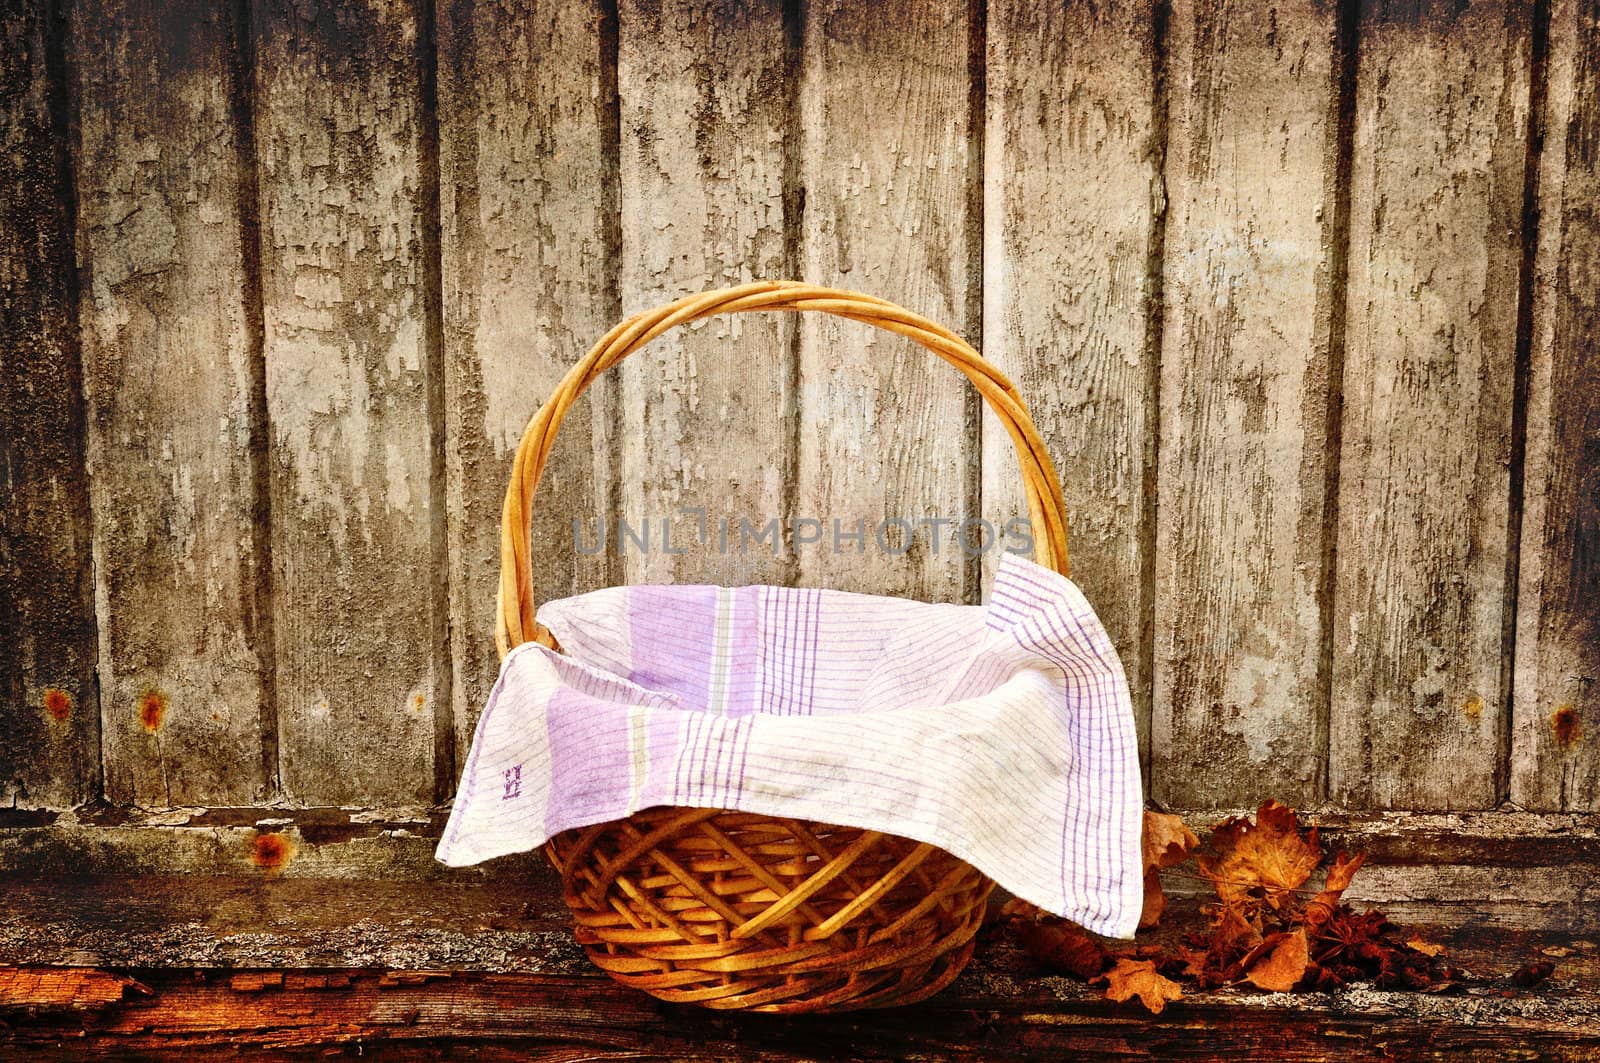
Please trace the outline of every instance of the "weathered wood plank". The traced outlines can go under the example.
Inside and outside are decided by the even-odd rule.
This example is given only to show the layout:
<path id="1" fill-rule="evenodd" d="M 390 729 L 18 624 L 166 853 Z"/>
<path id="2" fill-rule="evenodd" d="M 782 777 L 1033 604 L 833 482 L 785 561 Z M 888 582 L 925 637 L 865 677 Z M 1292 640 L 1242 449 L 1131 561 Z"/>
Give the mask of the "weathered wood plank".
<path id="1" fill-rule="evenodd" d="M 68 115 L 62 40 L 52 4 L 42 2 L 12 6 L 0 21 L 0 187 L 7 191 L 0 203 L 0 498 L 0 723 L 0 805 L 65 806 L 94 797 L 99 787 L 99 724 L 95 681 L 96 648 L 79 338 L 72 178 L 67 159 Z"/>
<path id="2" fill-rule="evenodd" d="M 1595 353 L 1600 347 L 1600 10 L 1591 2 L 1562 0 L 1552 5 L 1538 205 L 1540 227 L 1535 272 L 1513 711 L 1511 800 L 1526 807 L 1546 809 L 1600 809 L 1600 530 L 1600 360 Z"/>
<path id="3" fill-rule="evenodd" d="M 1074 577 L 1093 603 L 1119 651 L 1135 700 L 1142 753 L 1148 750 L 1150 702 L 1144 630 L 1148 613 L 1146 497 L 1153 486 L 1154 423 L 1149 386 L 1155 364 L 1151 267 L 1163 208 L 1159 169 L 1162 146 L 1156 106 L 1156 14 L 1153 2 L 1101 7 L 1087 3 L 1049 5 L 1009 0 L 990 7 L 987 17 L 984 298 L 984 352 L 1017 383 L 1060 470 L 1067 501 Z M 1028 517 L 1011 439 L 987 410 L 983 422 L 983 504 L 985 517 L 1002 533 L 1010 519 Z M 992 573 L 999 553 L 985 555 L 986 574 Z"/>
<path id="4" fill-rule="evenodd" d="M 802 274 L 809 281 L 855 289 L 898 302 L 976 341 L 980 327 L 980 223 L 975 194 L 981 187 L 981 128 L 976 127 L 970 61 L 976 35 L 965 2 L 818 0 L 805 6 L 800 111 L 803 129 L 799 175 L 805 191 Z M 925 519 L 959 520 L 979 513 L 976 397 L 958 372 L 899 336 L 809 314 L 800 323 L 798 468 L 793 517 L 822 522 L 821 541 L 797 549 L 802 584 L 954 602 L 975 595 L 979 566 L 963 557 L 949 530 L 918 525 Z M 864 520 L 867 540 L 834 552 L 833 521 L 849 534 Z M 885 529 L 886 551 L 873 538 L 885 520 L 912 522 L 915 534 L 905 538 L 893 523 Z"/>
<path id="5" fill-rule="evenodd" d="M 726 1 L 710 5 L 682 0 L 623 0 L 620 6 L 619 91 L 621 108 L 622 280 L 625 312 L 633 313 L 692 292 L 759 279 L 786 278 L 794 272 L 786 241 L 784 187 L 789 57 L 782 4 Z M 612 537 L 629 583 L 782 583 L 791 567 L 782 555 L 757 544 L 741 550 L 740 520 L 759 527 L 782 512 L 793 478 L 792 314 L 726 316 L 670 333 L 620 367 L 622 514 L 634 527 L 647 523 L 651 538 L 645 551 Z M 671 545 L 661 540 L 663 522 L 670 529 Z"/>
<path id="6" fill-rule="evenodd" d="M 1338 53 L 1336 10 L 1315 0 L 1288 0 L 1250 17 L 1210 3 L 1176 3 L 1169 28 L 1169 119 L 1160 401 L 1159 512 L 1156 535 L 1154 707 L 1152 721 L 1152 787 L 1159 799 L 1189 807 L 1224 806 L 1271 794 L 1291 803 L 1315 803 L 1320 795 L 1326 721 L 1322 672 L 1322 593 L 1333 306 L 1341 294 L 1336 270 Z"/>
<path id="7" fill-rule="evenodd" d="M 93 951 L 92 963 L 127 964 L 143 942 L 174 963 L 265 962 L 263 949 L 281 948 L 315 963 L 339 963 L 341 953 L 317 954 L 315 934 L 391 911 L 423 928 L 447 929 L 452 908 L 468 923 L 522 889 L 527 920 L 510 929 L 541 932 L 565 921 L 557 881 L 540 855 L 531 852 L 460 870 L 444 869 L 432 856 L 446 816 L 442 807 L 427 814 L 345 809 L 191 809 L 142 814 L 107 808 L 73 812 L 0 814 L 0 876 L 16 887 L 17 904 L 0 915 L 0 962 L 70 962 L 73 951 Z M 1346 896 L 1353 905 L 1376 904 L 1401 923 L 1584 937 L 1593 953 L 1600 936 L 1600 818 L 1593 814 L 1481 813 L 1324 814 L 1316 817 L 1326 849 L 1366 852 L 1370 858 Z M 108 923 L 121 919 L 122 937 L 105 940 L 106 926 L 76 915 L 77 880 L 84 879 L 186 883 L 178 899 L 141 887 L 116 915 L 116 890 L 87 881 L 82 905 L 103 905 Z M 1190 869 L 1169 871 L 1165 883 L 1173 896 L 1205 894 L 1212 888 Z M 479 955 L 429 961 L 469 966 L 499 962 L 501 942 Z M 1185 818 L 1202 834 L 1224 814 L 1190 813 Z M 177 931 L 205 909 L 219 913 L 208 928 Z M 401 947 L 399 932 L 373 929 L 366 941 Z M 463 942 L 441 935 L 426 946 L 446 951 Z M 259 910 L 234 907 L 253 886 Z M 239 941 L 230 934 L 277 934 Z M 414 899 L 432 891 L 435 901 Z M 340 949 L 335 933 L 327 948 Z"/>
<path id="8" fill-rule="evenodd" d="M 70 57 L 80 118 L 77 172 L 79 243 L 84 269 L 82 323 L 88 415 L 88 459 L 93 502 L 96 586 L 101 635 L 100 675 L 105 793 L 113 801 L 157 805 L 260 802 L 273 794 L 273 708 L 266 693 L 271 656 L 261 617 L 266 562 L 254 531 L 258 504 L 259 336 L 250 319 L 254 286 L 242 222 L 250 186 L 234 105 L 237 83 L 236 30 L 229 8 L 199 2 L 153 5 L 132 0 L 87 6 L 74 14 Z"/>
<path id="9" fill-rule="evenodd" d="M 1484 808 L 1498 803 L 1504 776 L 1503 650 L 1513 389 L 1529 92 L 1531 8 L 1521 3 L 1424 3 L 1362 8 L 1351 195 L 1347 344 L 1333 640 L 1330 790 L 1336 804 L 1363 807 Z"/>
<path id="10" fill-rule="evenodd" d="M 435 796 L 435 706 L 449 695 L 449 663 L 444 636 L 445 588 L 437 568 L 432 450 L 436 444 L 427 395 L 438 352 L 427 342 L 424 242 L 424 168 L 418 68 L 422 27 L 410 2 L 320 6 L 312 11 L 286 0 L 268 0 L 256 10 L 256 83 L 262 212 L 266 371 L 272 433 L 272 520 L 282 779 L 286 793 L 297 802 L 428 802 Z"/>
<path id="11" fill-rule="evenodd" d="M 929 1002 L 885 1011 L 787 1017 L 668 1006 L 599 977 L 533 973 L 461 975 L 442 970 L 138 971 L 137 975 L 80 968 L 0 968 L 0 1010 L 25 1020 L 2 1035 L 9 1058 L 120 1058 L 155 1051 L 207 1056 L 268 1051 L 274 1059 L 312 1059 L 353 1052 L 385 1059 L 435 1059 L 443 1055 L 476 1059 L 766 1061 L 831 1060 L 1058 1060 L 1064 1058 L 1268 1058 L 1287 1061 L 1525 1058 L 1591 1061 L 1600 1044 L 1592 1017 L 1599 1000 L 1589 989 L 1539 989 L 1451 997 L 1353 987 L 1336 994 L 1262 996 L 1227 990 L 1181 1001 L 1157 1016 L 1104 1000 L 1100 990 L 1063 977 L 969 975 Z"/>
<path id="12" fill-rule="evenodd" d="M 542 0 L 507 3 L 455 0 L 439 5 L 439 69 L 446 441 L 456 762 L 464 763 L 476 722 L 498 670 L 493 634 L 498 577 L 500 507 L 512 454 L 528 420 L 562 375 L 620 315 L 616 291 L 615 25 L 598 4 Z M 610 519 L 609 429 L 613 415 L 611 381 L 602 378 L 566 419 L 540 488 L 533 530 L 536 587 L 541 602 L 608 584 L 607 557 L 574 550 L 574 519 L 592 536 L 600 519 Z"/>

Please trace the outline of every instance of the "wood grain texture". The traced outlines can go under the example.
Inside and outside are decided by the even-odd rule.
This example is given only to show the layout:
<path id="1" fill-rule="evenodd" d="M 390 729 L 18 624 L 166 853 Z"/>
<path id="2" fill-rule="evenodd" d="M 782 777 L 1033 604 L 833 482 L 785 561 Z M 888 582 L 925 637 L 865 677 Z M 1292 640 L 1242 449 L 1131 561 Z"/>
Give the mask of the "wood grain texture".
<path id="1" fill-rule="evenodd" d="M 258 484 L 251 448 L 257 433 L 254 399 L 259 337 L 251 329 L 240 203 L 246 193 L 233 107 L 236 31 L 229 9 L 203 3 L 156 4 L 134 0 L 86 7 L 73 19 L 71 49 L 80 132 L 76 165 L 80 254 L 84 269 L 82 323 L 88 415 L 88 457 L 93 506 L 105 792 L 109 800 L 159 806 L 262 801 L 275 791 L 268 748 L 272 707 L 264 692 L 270 654 L 259 625 L 265 561 L 254 537 Z"/>
<path id="2" fill-rule="evenodd" d="M 1153 489 L 1154 420 L 1147 387 L 1153 365 L 1151 257 L 1164 207 L 1159 164 L 1163 147 L 1156 106 L 1156 14 L 1153 2 L 1105 7 L 1087 3 L 1051 5 L 1011 0 L 989 7 L 987 22 L 984 278 L 984 346 L 986 357 L 1013 378 L 1061 473 L 1067 506 L 1073 574 L 1111 635 L 1134 693 L 1142 753 L 1148 750 L 1150 695 L 1144 649 L 1147 492 Z M 991 412 L 984 410 L 982 455 L 984 515 L 1001 535 L 1012 518 L 1028 519 L 1014 446 Z M 985 554 L 986 587 L 1000 553 Z"/>
<path id="3" fill-rule="evenodd" d="M 0 805 L 61 806 L 93 798 L 99 787 L 99 722 L 95 680 L 96 640 L 91 573 L 87 481 L 84 468 L 81 369 L 77 321 L 73 200 L 67 154 L 66 85 L 59 24 L 49 3 L 13 5 L 0 20 L 0 187 L 7 191 L 0 203 L 0 498 L 0 720 Z"/>
<path id="4" fill-rule="evenodd" d="M 1159 515 L 1156 531 L 1155 632 L 1152 785 L 1158 799 L 1188 807 L 1226 805 L 1270 793 L 1289 803 L 1314 803 L 1320 797 L 1325 716 L 1321 685 L 1323 564 L 1332 313 L 1336 292 L 1337 63 L 1335 9 L 1313 0 L 1274 3 L 1264 17 L 1205 2 L 1175 4 L 1169 30 L 1169 118 L 1160 400 Z"/>
<path id="5" fill-rule="evenodd" d="M 979 338 L 980 232 L 974 193 L 979 186 L 982 129 L 974 127 L 969 57 L 975 42 L 967 4 L 960 2 L 818 0 L 805 6 L 800 110 L 804 130 L 798 170 L 805 192 L 802 275 L 809 282 L 858 290 L 903 304 L 976 342 Z M 799 580 L 810 585 L 939 601 L 959 601 L 974 594 L 976 569 L 951 539 L 950 529 L 920 526 L 922 519 L 958 520 L 979 514 L 975 401 L 960 374 L 902 337 L 809 314 L 800 323 L 798 470 L 793 516 L 822 522 L 822 541 L 797 549 Z M 868 541 L 833 550 L 833 520 L 847 533 L 864 520 Z M 914 535 L 890 524 L 882 550 L 873 535 L 886 519 L 912 522 Z"/>
<path id="6" fill-rule="evenodd" d="M 84 962 L 138 965 L 136 949 L 148 948 L 152 963 L 180 966 L 218 962 L 270 963 L 270 949 L 306 956 L 309 963 L 343 963 L 348 957 L 334 950 L 316 959 L 312 927 L 333 932 L 363 919 L 362 899 L 371 899 L 365 913 L 379 919 L 381 898 L 390 898 L 396 922 L 411 917 L 419 929 L 413 963 L 429 949 L 449 950 L 484 928 L 472 922 L 514 886 L 524 891 L 524 921 L 509 929 L 534 931 L 568 923 L 557 877 L 539 853 L 519 854 L 465 869 L 447 869 L 432 858 L 449 810 L 231 808 L 143 811 L 98 807 L 57 813 L 0 810 L 0 877 L 17 884 L 16 904 L 0 915 L 0 963 Z M 1370 854 L 1346 899 L 1359 908 L 1373 903 L 1402 923 L 1580 936 L 1600 964 L 1600 816 L 1590 813 L 1324 813 L 1316 817 L 1326 849 Z M 492 938 L 450 960 L 428 951 L 425 962 L 476 970 L 508 969 Z M 107 882 L 118 877 L 190 883 L 179 899 L 153 891 L 121 899 Z M 85 905 L 99 905 L 106 921 L 122 918 L 125 936 L 101 941 L 105 925 L 72 921 Z M 1211 885 L 1193 872 L 1168 875 L 1167 888 L 1174 896 L 1204 896 Z M 1202 838 L 1225 813 L 1183 812 Z M 374 930 L 362 942 L 400 948 L 399 930 Z M 460 913 L 457 938 L 421 934 L 448 928 L 451 907 Z M 216 913 L 206 927 L 181 929 L 205 909 Z M 261 937 L 234 941 L 253 925 Z M 259 907 L 238 907 L 242 893 Z M 251 899 L 245 884 L 260 886 Z"/>
<path id="7" fill-rule="evenodd" d="M 996 974 L 964 978 L 934 1000 L 912 1007 L 790 1019 L 666 1006 L 600 978 L 540 973 L 458 975 L 442 970 L 356 969 L 107 972 L 91 969 L 0 968 L 0 1010 L 19 1025 L 1 1035 L 9 1059 L 223 1058 L 318 1060 L 346 1054 L 388 1060 L 468 1059 L 565 1063 L 640 1059 L 710 1063 L 925 1060 L 934 1063 L 1004 1059 L 1027 1063 L 1073 1059 L 1268 1058 L 1285 1063 L 1362 1063 L 1396 1059 L 1589 1061 L 1600 1047 L 1591 1017 L 1600 1001 L 1587 986 L 1564 992 L 1544 988 L 1463 998 L 1354 987 L 1338 994 L 1253 996 L 1234 990 L 1182 1001 L 1157 1016 L 1103 999 L 1102 990 L 1063 977 Z"/>
<path id="8" fill-rule="evenodd" d="M 619 317 L 616 285 L 614 78 L 614 31 L 598 4 L 545 0 L 505 3 L 453 0 L 439 5 L 439 68 L 446 440 L 454 722 L 457 763 L 464 763 L 477 720 L 499 668 L 493 636 L 499 565 L 499 520 L 510 460 L 527 421 L 563 375 Z M 574 550 L 574 519 L 592 536 L 600 518 L 610 518 L 610 426 L 614 411 L 610 379 L 602 379 L 566 419 L 540 487 L 532 534 L 536 586 L 541 602 L 611 583 L 607 556 Z"/>
<path id="9" fill-rule="evenodd" d="M 445 590 L 436 568 L 432 459 L 433 435 L 427 394 L 432 366 L 425 319 L 424 184 L 418 65 L 422 58 L 417 11 L 404 1 L 306 7 L 275 0 L 256 9 L 257 140 L 260 163 L 267 396 L 272 430 L 272 520 L 282 777 L 286 793 L 297 802 L 432 801 L 435 791 L 435 705 L 449 694 L 449 663 L 444 637 Z"/>
<path id="10" fill-rule="evenodd" d="M 1443 946 L 1465 982 L 1442 994 L 1383 992 L 1358 984 L 1336 993 L 1268 996 L 1233 990 L 1191 995 L 1158 1018 L 1104 1001 L 1099 988 L 1044 974 L 998 924 L 983 930 L 972 965 L 949 990 L 918 1006 L 874 1013 L 790 1019 L 668 1007 L 606 981 L 575 947 L 554 871 L 516 859 L 462 871 L 378 863 L 377 852 L 427 851 L 442 823 L 386 819 L 380 811 L 237 809 L 95 827 L 82 822 L 16 829 L 0 816 L 0 863 L 10 887 L 0 931 L 0 1020 L 22 1019 L 0 1033 L 7 1059 L 63 1038 L 88 1057 L 166 1047 L 208 1054 L 270 1038 L 277 1059 L 293 1046 L 355 1043 L 384 1059 L 411 1047 L 421 1059 L 440 1044 L 477 1058 L 495 1044 L 578 1053 L 573 1058 L 644 1052 L 658 1058 L 1039 1059 L 1097 1055 L 1212 1058 L 1240 1053 L 1270 1059 L 1503 1058 L 1513 1047 L 1533 1058 L 1559 1058 L 1564 1047 L 1595 1045 L 1593 984 L 1600 969 L 1594 885 L 1600 858 L 1600 816 L 1503 814 L 1332 814 L 1322 822 L 1324 846 L 1370 854 L 1347 897 L 1359 909 L 1374 903 L 1416 933 Z M 1143 938 L 1169 947 L 1208 917 L 1199 906 L 1212 885 L 1172 869 L 1166 878 L 1171 902 L 1161 928 Z M 251 865 L 249 841 L 275 829 L 298 846 L 294 861 L 272 870 Z M 1510 972 L 1539 957 L 1554 960 L 1554 977 L 1533 990 L 1511 988 Z M 129 973 L 149 992 L 92 992 Z M 174 851 L 216 847 L 203 863 L 181 864 Z M 49 863 L 77 849 L 75 875 Z M 123 874 L 108 874 L 111 854 L 123 861 Z M 68 1009 L 64 989 L 88 1007 Z"/>
<path id="11" fill-rule="evenodd" d="M 1538 205 L 1540 224 L 1533 293 L 1533 326 L 1521 540 L 1511 763 L 1511 800 L 1526 807 L 1545 809 L 1600 809 L 1600 517 L 1600 288 L 1600 10 L 1592 1 L 1560 0 L 1552 5 Z"/>
<path id="12" fill-rule="evenodd" d="M 1352 172 L 1348 315 L 1333 642 L 1330 790 L 1334 803 L 1364 807 L 1482 808 L 1497 803 L 1503 775 L 1503 648 L 1513 387 L 1530 71 L 1529 7 L 1521 4 L 1375 4 L 1362 10 Z"/>
<path id="13" fill-rule="evenodd" d="M 622 283 L 624 313 L 640 312 L 683 295 L 758 279 L 783 279 L 794 273 L 787 251 L 784 176 L 788 128 L 788 51 L 782 4 L 725 1 L 707 5 L 686 0 L 625 0 L 619 6 L 619 92 L 621 109 Z M 644 552 L 611 536 L 629 583 L 783 583 L 790 568 L 786 557 L 758 544 L 741 549 L 740 520 L 758 528 L 783 513 L 793 474 L 793 403 L 791 373 L 796 317 L 790 314 L 729 315 L 670 332 L 620 367 L 622 517 L 635 526 L 648 522 L 651 538 Z M 670 544 L 661 540 L 662 525 L 670 529 Z"/>

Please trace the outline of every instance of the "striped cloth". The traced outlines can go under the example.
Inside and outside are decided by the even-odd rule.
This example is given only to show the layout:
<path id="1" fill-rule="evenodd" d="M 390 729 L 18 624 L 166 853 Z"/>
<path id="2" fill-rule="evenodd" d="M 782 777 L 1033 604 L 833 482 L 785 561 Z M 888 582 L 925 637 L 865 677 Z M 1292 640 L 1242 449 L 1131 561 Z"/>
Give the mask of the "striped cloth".
<path id="1" fill-rule="evenodd" d="M 454 868 L 537 847 L 554 834 L 661 805 L 718 807 L 856 826 L 932 843 L 974 864 L 1016 895 L 1105 935 L 1131 937 L 1142 906 L 1141 794 L 1135 730 L 1124 670 L 1092 609 L 1071 581 L 1016 554 L 1004 554 L 987 607 L 942 605 L 834 591 L 769 587 L 635 586 L 598 591 L 544 605 L 539 615 L 566 650 L 563 656 L 530 642 L 509 653 L 482 716 L 436 858 Z"/>

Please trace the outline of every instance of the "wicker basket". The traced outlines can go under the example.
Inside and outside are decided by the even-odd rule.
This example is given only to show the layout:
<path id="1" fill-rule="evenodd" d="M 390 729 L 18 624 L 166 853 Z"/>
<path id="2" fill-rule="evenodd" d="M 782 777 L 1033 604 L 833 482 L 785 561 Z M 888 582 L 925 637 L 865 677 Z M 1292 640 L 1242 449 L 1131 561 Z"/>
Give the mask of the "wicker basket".
<path id="1" fill-rule="evenodd" d="M 969 960 L 994 882 L 967 864 L 931 845 L 873 831 L 718 809 L 664 807 L 558 836 L 545 849 L 563 879 L 565 900 L 575 915 L 577 938 L 593 961 L 617 980 L 668 1001 L 696 1003 L 713 1008 L 793 1013 L 889 1006 L 923 999 L 950 983 Z M 636 315 L 612 328 L 566 376 L 532 420 L 519 446 L 503 508 L 497 646 L 502 656 L 527 640 L 559 649 L 550 632 L 535 619 L 530 552 L 531 501 L 560 424 L 570 407 L 596 377 L 673 326 L 719 314 L 761 310 L 820 311 L 863 322 L 910 337 L 969 376 L 1010 433 L 1020 457 L 1038 563 L 1067 575 L 1066 527 L 1061 489 L 1043 444 L 1012 384 L 957 335 L 894 304 L 859 293 L 769 280 L 696 295 Z"/>

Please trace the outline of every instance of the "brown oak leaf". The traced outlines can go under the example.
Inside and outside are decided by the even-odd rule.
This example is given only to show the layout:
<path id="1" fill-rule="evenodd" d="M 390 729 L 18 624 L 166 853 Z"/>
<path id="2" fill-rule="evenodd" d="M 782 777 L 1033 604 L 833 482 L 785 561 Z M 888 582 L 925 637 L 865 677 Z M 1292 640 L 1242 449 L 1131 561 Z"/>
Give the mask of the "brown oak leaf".
<path id="1" fill-rule="evenodd" d="M 1102 946 L 1083 928 L 1067 920 L 1053 918 L 1027 925 L 1021 930 L 1020 938 L 1026 952 L 1035 959 L 1054 970 L 1070 974 L 1080 979 L 1087 980 L 1102 972 L 1107 960 L 1107 954 Z"/>
<path id="2" fill-rule="evenodd" d="M 1301 887 L 1321 860 L 1321 851 L 1315 827 L 1302 836 L 1295 812 L 1274 800 L 1261 805 L 1253 822 L 1246 818 L 1230 817 L 1215 828 L 1210 841 L 1215 854 L 1200 856 L 1199 869 L 1211 881 L 1224 905 L 1237 907 L 1248 916 L 1265 906 L 1278 910 L 1293 891 Z"/>
<path id="3" fill-rule="evenodd" d="M 1183 862 L 1199 844 L 1198 838 L 1177 815 L 1146 811 L 1144 815 L 1142 845 L 1144 869 L 1144 901 L 1138 928 L 1144 929 L 1157 925 L 1166 905 L 1159 874 L 1159 868 L 1171 867 Z"/>
<path id="4" fill-rule="evenodd" d="M 1303 917 L 1304 924 L 1313 931 L 1325 924 L 1339 905 L 1342 894 L 1366 859 L 1365 852 L 1352 855 L 1341 852 L 1335 858 L 1327 874 L 1324 888 L 1306 907 Z"/>
<path id="5" fill-rule="evenodd" d="M 1097 982 L 1103 981 L 1107 984 L 1106 997 L 1115 1002 L 1124 1002 L 1136 996 L 1151 1013 L 1160 1014 L 1168 1002 L 1180 999 L 1183 994 L 1179 985 L 1161 975 L 1153 961 L 1118 958 L 1116 966 L 1093 980 Z"/>
<path id="6" fill-rule="evenodd" d="M 1304 977 L 1310 962 L 1310 952 L 1304 928 L 1285 933 L 1275 934 L 1266 939 L 1244 962 L 1246 981 L 1259 988 L 1275 992 L 1285 992 L 1293 988 Z"/>

